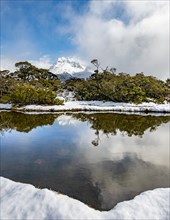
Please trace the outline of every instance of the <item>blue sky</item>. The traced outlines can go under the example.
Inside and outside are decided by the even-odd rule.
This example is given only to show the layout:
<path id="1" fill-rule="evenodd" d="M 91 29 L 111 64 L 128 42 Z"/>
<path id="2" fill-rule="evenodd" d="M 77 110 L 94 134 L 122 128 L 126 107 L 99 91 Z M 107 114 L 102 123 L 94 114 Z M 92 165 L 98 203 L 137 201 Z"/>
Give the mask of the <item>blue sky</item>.
<path id="1" fill-rule="evenodd" d="M 7 55 L 9 54 L 12 55 L 19 52 L 17 56 L 30 59 L 35 59 L 45 54 L 50 54 L 50 56 L 55 57 L 59 55 L 69 54 L 75 52 L 75 46 L 72 42 L 72 33 L 67 33 L 63 34 L 58 32 L 59 27 L 69 25 L 69 21 L 70 22 L 65 13 L 83 13 L 84 7 L 88 2 L 86 1 L 69 1 L 63 0 L 59 1 L 45 0 L 47 1 L 39 0 L 24 0 L 1 0 L 1 44 L 2 46 L 1 53 Z M 15 48 L 18 47 L 22 47 L 22 44 L 26 45 L 22 48 Z"/>
<path id="2" fill-rule="evenodd" d="M 58 57 L 65 56 L 73 56 L 84 60 L 88 63 L 93 59 L 98 59 L 104 68 L 107 66 L 116 68 L 120 72 L 126 72 L 130 74 L 134 74 L 138 72 L 143 72 L 147 75 L 153 75 L 162 79 L 169 77 L 169 22 L 170 18 L 169 11 L 169 0 L 137 0 L 133 1 L 105 0 L 14 0 L 1 0 L 1 27 L 1 69 L 12 68 L 15 62 L 23 60 L 33 61 L 37 65 L 44 63 L 47 69 Z"/>

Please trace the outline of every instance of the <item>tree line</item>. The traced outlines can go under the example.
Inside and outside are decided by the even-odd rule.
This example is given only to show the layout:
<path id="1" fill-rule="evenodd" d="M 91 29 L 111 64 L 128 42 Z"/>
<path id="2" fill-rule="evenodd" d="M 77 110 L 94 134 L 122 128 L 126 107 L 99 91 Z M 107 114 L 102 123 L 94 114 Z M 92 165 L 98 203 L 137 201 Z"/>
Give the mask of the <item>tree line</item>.
<path id="1" fill-rule="evenodd" d="M 157 103 L 162 103 L 166 101 L 170 102 L 170 79 L 165 80 L 167 81 L 160 80 L 153 76 L 146 76 L 142 73 L 137 73 L 136 75 L 132 76 L 126 73 L 116 73 L 116 68 L 107 69 L 107 68 L 99 70 L 100 65 L 96 59 L 90 61 L 96 68 L 93 74 L 89 78 L 85 79 L 72 78 L 63 82 L 60 81 L 57 76 L 46 69 L 38 68 L 26 61 L 15 63 L 17 70 L 11 73 L 8 70 L 0 71 L 0 102 L 6 103 L 8 102 L 21 105 L 30 104 L 61 104 L 64 102 L 56 98 L 57 94 L 65 90 L 72 91 L 77 100 L 84 100 L 88 101 L 92 100 L 134 103 L 150 102 L 151 101 Z"/>
<path id="2" fill-rule="evenodd" d="M 86 100 L 91 101 L 89 100 L 111 101 L 115 102 L 136 103 L 149 102 L 151 101 L 157 103 L 162 103 L 166 101 L 170 102 L 170 78 L 165 81 L 160 80 L 153 76 L 146 76 L 142 73 L 137 73 L 134 77 L 126 73 L 120 73 L 116 74 L 116 68 L 111 68 L 109 71 L 108 66 L 106 69 L 99 71 L 99 64 L 97 59 L 95 59 L 90 62 L 93 63 L 96 68 L 95 72 L 89 78 L 85 80 L 81 79 L 70 79 L 65 82 L 65 87 L 69 90 L 74 92 L 77 100 Z"/>

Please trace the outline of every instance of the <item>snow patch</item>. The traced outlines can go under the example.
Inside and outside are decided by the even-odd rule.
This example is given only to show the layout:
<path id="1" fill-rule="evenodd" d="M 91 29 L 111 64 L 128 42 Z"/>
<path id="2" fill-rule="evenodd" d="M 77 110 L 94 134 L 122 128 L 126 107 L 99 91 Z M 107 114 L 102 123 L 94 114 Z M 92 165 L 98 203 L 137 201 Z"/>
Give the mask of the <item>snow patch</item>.
<path id="1" fill-rule="evenodd" d="M 4 104 L 0 103 L 0 109 L 11 109 L 12 108 L 12 104 Z"/>
<path id="2" fill-rule="evenodd" d="M 31 111 L 29 110 L 36 111 L 107 111 L 114 112 L 112 111 L 127 112 L 157 112 L 170 113 L 170 105 L 169 103 L 163 104 L 156 104 L 151 102 L 149 103 L 136 104 L 124 103 L 107 102 L 97 101 L 68 101 L 61 105 L 53 105 L 49 106 L 37 105 L 29 105 L 21 107 L 16 107 L 16 110 L 27 111 Z M 0 109 L 11 109 L 13 105 L 7 104 L 0 104 Z"/>
<path id="3" fill-rule="evenodd" d="M 168 220 L 170 215 L 170 188 L 161 188 L 145 192 L 135 197 L 133 200 L 122 202 L 117 205 L 109 211 L 101 211 L 95 210 L 89 207 L 83 203 L 77 200 L 71 198 L 65 195 L 62 195 L 47 189 L 38 189 L 33 186 L 29 184 L 18 183 L 2 177 L 0 177 L 1 193 L 0 192 L 1 210 L 1 220 L 12 219 L 20 219 L 30 220 L 39 219 L 43 220 L 64 219 L 106 219 L 119 220 L 132 219 L 137 220 L 142 219 L 151 220 L 161 219 Z"/>

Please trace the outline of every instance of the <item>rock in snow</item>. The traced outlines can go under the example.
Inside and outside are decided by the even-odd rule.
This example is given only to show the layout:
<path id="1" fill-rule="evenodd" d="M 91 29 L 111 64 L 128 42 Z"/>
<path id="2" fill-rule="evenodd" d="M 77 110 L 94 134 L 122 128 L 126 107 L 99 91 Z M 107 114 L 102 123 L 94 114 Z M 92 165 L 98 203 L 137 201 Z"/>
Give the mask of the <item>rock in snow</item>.
<path id="1" fill-rule="evenodd" d="M 38 220 L 68 219 L 66 220 L 73 219 L 102 219 L 123 220 L 127 219 L 132 220 L 132 219 L 141 220 L 157 220 L 155 219 L 164 220 L 168 220 L 170 215 L 170 188 L 161 188 L 145 192 L 137 196 L 132 200 L 119 203 L 114 208 L 109 211 L 101 211 L 95 210 L 89 207 L 83 203 L 77 200 L 71 198 L 65 195 L 62 195 L 47 189 L 38 189 L 33 186 L 29 184 L 18 183 L 2 177 L 0 177 L 0 182 L 1 188 L 0 199 L 1 203 L 0 205 L 1 209 L 0 216 L 1 220 L 8 220 L 6 219 L 15 220 L 33 220 L 40 219 Z"/>

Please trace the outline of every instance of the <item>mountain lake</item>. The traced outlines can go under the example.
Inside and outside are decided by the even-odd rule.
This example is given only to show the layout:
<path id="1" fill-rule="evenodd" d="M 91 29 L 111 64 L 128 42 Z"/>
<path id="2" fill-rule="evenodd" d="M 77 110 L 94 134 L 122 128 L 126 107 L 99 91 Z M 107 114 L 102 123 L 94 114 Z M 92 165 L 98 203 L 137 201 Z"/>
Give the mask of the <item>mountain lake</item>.
<path id="1" fill-rule="evenodd" d="M 115 206 L 119 202 L 132 199 L 137 195 L 147 190 L 170 187 L 170 149 L 169 147 L 170 115 L 163 114 L 145 115 L 139 114 L 97 113 L 92 112 L 86 113 L 61 113 L 47 114 L 43 113 L 39 114 L 2 111 L 0 113 L 0 136 L 1 176 L 5 177 L 18 182 L 33 184 L 37 188 L 47 188 L 79 200 L 91 207 L 100 210 L 109 210 Z"/>

